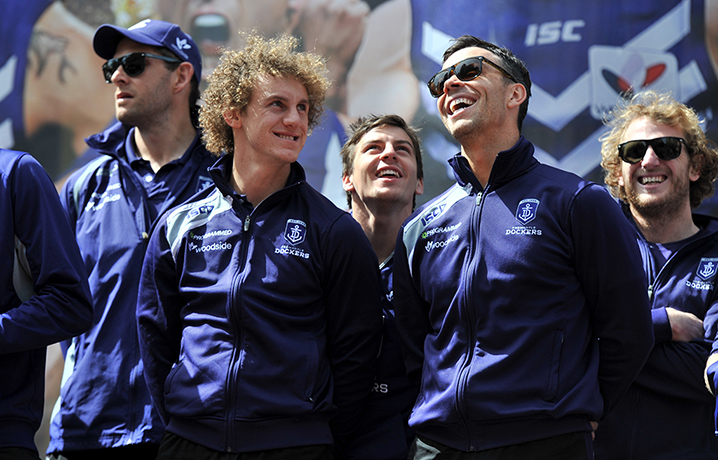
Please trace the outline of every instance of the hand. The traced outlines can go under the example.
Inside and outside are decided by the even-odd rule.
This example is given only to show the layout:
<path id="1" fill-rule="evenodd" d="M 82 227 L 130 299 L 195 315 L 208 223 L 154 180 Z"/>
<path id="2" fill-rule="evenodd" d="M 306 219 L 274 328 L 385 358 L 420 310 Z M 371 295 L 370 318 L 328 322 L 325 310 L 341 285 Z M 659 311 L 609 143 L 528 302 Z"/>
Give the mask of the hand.
<path id="1" fill-rule="evenodd" d="M 325 56 L 328 60 L 335 59 L 346 61 L 352 59 L 360 44 L 363 36 L 365 20 L 370 11 L 369 6 L 361 0 L 291 0 L 290 5 L 295 12 L 292 18 L 296 33 L 302 37 L 306 49 L 317 52 Z"/>
<path id="2" fill-rule="evenodd" d="M 361 0 L 290 0 L 290 6 L 296 11 L 292 16 L 291 21 L 294 26 L 294 34 L 302 37 L 305 50 L 318 53 L 326 57 L 330 78 L 334 83 L 328 94 L 328 98 L 339 98 L 333 105 L 344 105 L 344 87 L 347 75 L 363 37 L 367 17 L 370 12 L 369 6 Z M 344 107 L 333 107 L 337 110 Z"/>
<path id="3" fill-rule="evenodd" d="M 666 310 L 671 328 L 673 341 L 681 341 L 686 342 L 703 337 L 704 332 L 702 320 L 693 314 L 692 313 L 684 312 L 667 306 Z"/>

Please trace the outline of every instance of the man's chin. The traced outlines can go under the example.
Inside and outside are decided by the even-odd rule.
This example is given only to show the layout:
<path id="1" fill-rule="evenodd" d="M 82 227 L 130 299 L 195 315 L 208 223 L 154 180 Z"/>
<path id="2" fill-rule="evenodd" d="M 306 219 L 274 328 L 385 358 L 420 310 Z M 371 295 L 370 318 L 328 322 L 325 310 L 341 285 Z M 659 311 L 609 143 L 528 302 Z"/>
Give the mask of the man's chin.
<path id="1" fill-rule="evenodd" d="M 628 198 L 628 202 L 635 212 L 636 212 L 645 218 L 663 218 L 671 214 L 678 209 L 677 203 L 673 200 L 668 200 L 662 197 L 650 196 L 633 196 Z"/>

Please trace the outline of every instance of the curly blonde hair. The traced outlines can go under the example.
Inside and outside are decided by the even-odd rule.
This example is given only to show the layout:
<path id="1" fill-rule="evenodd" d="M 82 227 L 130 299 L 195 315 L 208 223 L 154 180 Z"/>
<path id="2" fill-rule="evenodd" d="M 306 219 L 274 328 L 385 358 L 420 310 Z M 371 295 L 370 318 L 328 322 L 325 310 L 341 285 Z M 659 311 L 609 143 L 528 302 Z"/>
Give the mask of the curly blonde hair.
<path id="1" fill-rule="evenodd" d="M 690 204 L 692 208 L 698 207 L 703 200 L 713 194 L 715 180 L 718 175 L 718 151 L 715 143 L 707 139 L 701 127 L 701 121 L 693 109 L 679 102 L 668 94 L 649 90 L 635 94 L 632 98 L 618 105 L 608 116 L 605 123 L 611 130 L 600 138 L 602 143 L 601 152 L 602 159 L 601 164 L 604 170 L 604 180 L 612 195 L 625 202 L 627 195 L 624 187 L 618 185 L 618 181 L 621 176 L 622 161 L 619 157 L 617 148 L 630 124 L 638 118 L 647 118 L 656 123 L 676 127 L 682 130 L 691 165 L 701 172 L 699 179 L 690 183 Z"/>
<path id="2" fill-rule="evenodd" d="M 250 102 L 259 77 L 263 75 L 278 77 L 294 77 L 306 88 L 309 99 L 309 131 L 317 125 L 323 112 L 323 105 L 326 92 L 330 85 L 324 58 L 317 54 L 295 51 L 300 42 L 297 38 L 283 34 L 267 40 L 255 31 L 240 32 L 246 43 L 246 47 L 238 51 L 225 49 L 221 57 L 220 64 L 208 78 L 209 84 L 203 95 L 204 104 L 200 111 L 199 120 L 207 150 L 217 155 L 224 153 L 234 154 L 234 142 L 232 128 L 226 123 L 223 114 L 232 109 L 242 112 Z"/>

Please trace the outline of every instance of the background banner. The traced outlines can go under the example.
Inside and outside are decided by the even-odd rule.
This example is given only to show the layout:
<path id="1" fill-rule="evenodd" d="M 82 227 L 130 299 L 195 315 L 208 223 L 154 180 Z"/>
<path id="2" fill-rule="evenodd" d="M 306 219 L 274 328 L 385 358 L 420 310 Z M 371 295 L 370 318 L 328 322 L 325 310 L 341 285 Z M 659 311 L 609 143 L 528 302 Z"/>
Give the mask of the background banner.
<path id="1" fill-rule="evenodd" d="M 303 49 L 314 50 L 326 56 L 333 83 L 323 121 L 314 131 L 300 157 L 310 183 L 343 208 L 347 204 L 341 184 L 339 149 L 346 138 L 344 128 L 356 117 L 369 114 L 399 113 L 421 129 L 425 162 L 425 193 L 418 202 L 426 201 L 454 183 L 445 160 L 460 150 L 443 128 L 425 83 L 441 67 L 442 55 L 452 38 L 468 33 L 508 47 L 527 64 L 534 86 L 523 134 L 537 146 L 537 159 L 602 183 L 599 137 L 605 132 L 602 117 L 625 93 L 649 88 L 667 92 L 696 109 L 703 119 L 708 136 L 715 138 L 716 60 L 718 53 L 718 0 L 591 0 L 583 2 L 559 0 L 255 0 L 0 0 L 0 147 L 30 151 L 60 185 L 67 174 L 97 154 L 87 150 L 83 138 L 103 129 L 114 120 L 113 86 L 105 84 L 100 69 L 103 61 L 92 52 L 91 41 L 96 26 L 108 22 L 127 27 L 148 17 L 176 22 L 201 46 L 205 79 L 217 64 L 222 48 L 240 48 L 239 29 L 254 28 L 269 36 L 284 32 L 300 37 Z M 702 211 L 718 215 L 716 199 L 702 206 Z"/>

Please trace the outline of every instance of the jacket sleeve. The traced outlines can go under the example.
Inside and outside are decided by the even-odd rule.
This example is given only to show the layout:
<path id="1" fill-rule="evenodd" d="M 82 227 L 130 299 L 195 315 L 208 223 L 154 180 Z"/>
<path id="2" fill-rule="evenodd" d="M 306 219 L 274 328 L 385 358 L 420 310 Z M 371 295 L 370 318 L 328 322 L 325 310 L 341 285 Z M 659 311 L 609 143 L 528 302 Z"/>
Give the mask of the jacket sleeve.
<path id="1" fill-rule="evenodd" d="M 394 297 L 393 301 L 405 364 L 407 375 L 410 382 L 417 389 L 420 385 L 424 359 L 424 342 L 430 331 L 428 305 L 421 296 L 412 277 L 408 257 L 408 249 L 403 238 L 403 226 L 397 238 L 394 260 Z"/>
<path id="2" fill-rule="evenodd" d="M 182 333 L 182 326 L 180 318 L 179 281 L 176 275 L 176 268 L 165 232 L 164 220 L 161 220 L 151 235 L 142 269 L 138 296 L 137 313 L 139 347 L 144 368 L 146 382 L 155 407 L 166 425 L 169 419 L 164 403 L 164 385 L 171 368 L 178 358 Z"/>
<path id="3" fill-rule="evenodd" d="M 3 179 L 12 212 L 12 223 L 15 241 L 9 240 L 4 244 L 14 245 L 13 260 L 3 262 L 7 268 L 6 273 L 14 276 L 14 280 L 4 280 L 7 285 L 14 286 L 15 292 L 14 299 L 3 305 L 0 317 L 0 353 L 14 353 L 42 347 L 81 334 L 91 327 L 92 321 L 91 297 L 82 259 L 73 232 L 61 206 L 54 184 L 39 163 L 28 154 L 21 156 Z"/>
<path id="4" fill-rule="evenodd" d="M 627 390 L 642 368 L 653 346 L 653 327 L 647 293 L 647 285 L 634 231 L 616 203 L 602 187 L 593 184 L 580 191 L 571 210 L 570 223 L 575 253 L 576 269 L 590 308 L 594 334 L 598 341 L 599 351 L 599 385 L 604 404 L 603 419 Z"/>
<path id="5" fill-rule="evenodd" d="M 704 344 L 697 341 L 690 342 L 665 342 L 656 344 L 647 362 L 636 379 L 635 383 L 667 398 L 676 398 L 709 404 L 713 398 L 705 385 L 703 375 L 709 353 L 708 347 Z"/>
<path id="6" fill-rule="evenodd" d="M 705 336 L 712 345 L 709 354 L 705 368 L 704 376 L 705 380 L 706 388 L 716 395 L 718 387 L 718 300 L 715 300 L 710 306 L 705 316 L 704 321 Z M 716 414 L 716 420 L 718 426 L 718 414 Z"/>
<path id="7" fill-rule="evenodd" d="M 710 403 L 713 398 L 705 386 L 704 372 L 711 347 L 711 341 L 703 339 L 686 342 L 672 340 L 672 331 L 666 310 L 667 306 L 651 309 L 653 319 L 655 342 L 654 347 L 646 363 L 636 379 L 635 383 L 659 395 L 702 403 Z M 710 336 L 714 318 L 710 318 L 711 312 L 715 307 L 716 298 L 711 298 L 711 303 L 704 315 L 704 326 L 706 337 Z M 672 294 L 678 296 L 685 296 L 689 293 L 680 291 Z"/>
<path id="8" fill-rule="evenodd" d="M 382 322 L 381 301 L 382 291 L 377 259 L 362 229 L 349 214 L 343 214 L 327 234 L 326 251 L 322 251 L 324 270 L 324 295 L 326 308 L 328 351 L 334 384 L 334 403 L 338 410 L 330 423 L 335 442 L 335 448 L 340 451 L 361 412 L 365 399 L 369 397 L 372 388 L 376 358 L 380 348 Z"/>

